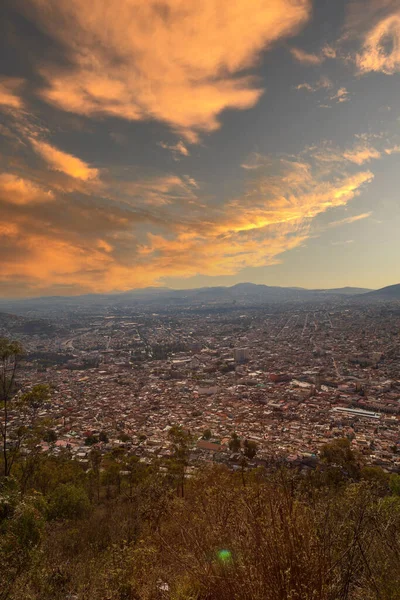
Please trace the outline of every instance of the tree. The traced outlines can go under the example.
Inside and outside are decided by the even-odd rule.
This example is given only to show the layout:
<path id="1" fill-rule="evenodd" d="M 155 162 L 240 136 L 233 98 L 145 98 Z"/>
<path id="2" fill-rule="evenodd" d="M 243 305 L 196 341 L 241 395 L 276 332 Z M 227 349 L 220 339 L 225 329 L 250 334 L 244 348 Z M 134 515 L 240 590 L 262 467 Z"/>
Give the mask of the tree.
<path id="1" fill-rule="evenodd" d="M 121 466 L 110 454 L 106 458 L 105 463 L 104 470 L 102 474 L 102 482 L 106 487 L 107 495 L 107 499 L 110 499 L 112 497 L 111 490 L 112 487 L 116 488 L 118 496 L 121 492 Z"/>
<path id="2" fill-rule="evenodd" d="M 211 439 L 212 435 L 211 431 L 210 429 L 206 429 L 203 434 L 202 438 L 205 440 L 207 440 Z"/>
<path id="3" fill-rule="evenodd" d="M 109 441 L 109 439 L 107 433 L 105 431 L 101 431 L 99 435 L 99 441 L 101 442 L 108 443 Z"/>
<path id="4" fill-rule="evenodd" d="M 90 435 L 86 437 L 84 443 L 87 446 L 92 446 L 98 443 L 99 442 L 99 438 L 97 436 L 93 435 Z"/>
<path id="5" fill-rule="evenodd" d="M 100 472 L 102 460 L 102 455 L 98 449 L 93 448 L 90 452 L 89 457 L 91 468 L 89 475 L 89 482 L 94 483 L 96 490 L 96 494 L 98 503 L 100 499 Z"/>
<path id="6" fill-rule="evenodd" d="M 2 519 L 0 513 L 0 563 L 2 567 L 0 571 L 0 600 L 18 597 L 18 593 L 14 595 L 14 589 L 20 577 L 25 575 L 37 555 L 36 551 L 45 534 L 45 520 L 44 515 L 46 507 L 44 500 L 40 494 L 30 497 L 26 497 L 21 501 L 14 503 L 6 518 Z M 7 501 L 7 497 L 3 495 L 2 502 Z"/>
<path id="7" fill-rule="evenodd" d="M 398 474 L 392 474 L 390 477 L 389 481 L 389 485 L 391 493 L 394 495 L 400 496 L 400 475 Z"/>
<path id="8" fill-rule="evenodd" d="M 128 489 L 126 494 L 130 502 L 133 502 L 133 493 L 134 489 L 139 483 L 144 481 L 150 469 L 146 464 L 140 462 L 139 458 L 134 455 L 124 455 L 122 458 L 122 464 L 125 483 L 127 484 Z"/>
<path id="9" fill-rule="evenodd" d="M 19 404 L 25 411 L 29 411 L 31 414 L 32 420 L 36 420 L 38 412 L 43 406 L 50 398 L 50 389 L 48 385 L 44 384 L 37 384 L 29 391 L 22 395 Z"/>
<path id="10" fill-rule="evenodd" d="M 48 443 L 55 443 L 57 440 L 57 433 L 52 429 L 47 429 L 44 433 L 43 437 L 43 441 L 47 442 Z"/>
<path id="11" fill-rule="evenodd" d="M 257 452 L 258 448 L 257 444 L 253 441 L 245 439 L 243 446 L 243 451 L 244 455 L 247 459 L 252 460 L 255 456 Z"/>
<path id="12" fill-rule="evenodd" d="M 245 439 L 243 443 L 243 448 L 241 454 L 240 460 L 242 481 L 243 486 L 246 486 L 245 475 L 245 469 L 248 465 L 248 461 L 253 459 L 257 452 L 258 448 L 256 442 Z M 235 445 L 237 445 L 237 439 L 232 437 Z M 239 441 L 239 451 L 240 449 L 240 439 Z"/>
<path id="13" fill-rule="evenodd" d="M 39 444 L 43 437 L 45 420 L 39 418 L 39 409 L 50 399 L 50 391 L 49 386 L 41 384 L 33 386 L 31 390 L 21 395 L 16 393 L 16 374 L 19 361 L 23 353 L 22 346 L 17 342 L 0 337 L 0 430 L 2 445 L 3 471 L 5 477 L 9 476 L 16 460 L 20 453 L 21 445 L 25 446 L 28 452 L 23 469 L 23 479 L 22 492 L 24 493 L 27 482 L 36 466 L 39 454 L 41 450 Z M 14 419 L 11 427 L 11 415 Z"/>
<path id="14" fill-rule="evenodd" d="M 5 338 L 0 338 L 0 409 L 2 413 L 2 417 L 0 421 L 0 430 L 2 445 L 4 476 L 9 476 L 11 471 L 13 461 L 10 456 L 9 447 L 9 414 L 15 393 L 15 380 L 18 363 L 23 353 L 23 348 L 18 342 L 9 340 Z"/>
<path id="15" fill-rule="evenodd" d="M 52 421 L 48 418 L 42 418 L 38 415 L 40 410 L 50 397 L 50 388 L 46 385 L 40 384 L 34 386 L 32 389 L 14 400 L 15 405 L 19 410 L 20 425 L 10 435 L 12 446 L 10 449 L 10 468 L 17 458 L 20 458 L 20 450 L 23 445 L 25 451 L 23 456 L 19 463 L 21 471 L 21 492 L 24 495 L 31 482 L 34 480 L 42 455 L 42 451 L 41 442 L 49 431 L 55 434 L 49 427 Z"/>
<path id="16" fill-rule="evenodd" d="M 348 438 L 338 438 L 329 443 L 325 444 L 322 448 L 320 454 L 321 460 L 331 466 L 339 468 L 347 475 L 354 479 L 358 479 L 360 475 L 360 462 L 361 458 L 356 451 L 352 449 L 350 441 Z"/>
<path id="17" fill-rule="evenodd" d="M 241 441 L 235 431 L 233 434 L 232 432 L 231 438 L 228 445 L 231 452 L 236 453 L 240 451 L 241 445 Z"/>
<path id="18" fill-rule="evenodd" d="M 388 494 L 389 488 L 389 476 L 384 470 L 379 467 L 370 466 L 366 466 L 361 469 L 360 474 L 362 480 L 367 481 L 374 485 L 376 490 L 378 490 L 384 495 Z"/>
<path id="19" fill-rule="evenodd" d="M 172 473 L 176 476 L 177 482 L 177 491 L 179 495 L 184 496 L 184 487 L 185 469 L 189 460 L 190 447 L 192 442 L 192 436 L 180 426 L 175 425 L 168 431 L 168 436 L 171 443 L 172 456 L 171 457 L 172 461 L 171 468 Z"/>

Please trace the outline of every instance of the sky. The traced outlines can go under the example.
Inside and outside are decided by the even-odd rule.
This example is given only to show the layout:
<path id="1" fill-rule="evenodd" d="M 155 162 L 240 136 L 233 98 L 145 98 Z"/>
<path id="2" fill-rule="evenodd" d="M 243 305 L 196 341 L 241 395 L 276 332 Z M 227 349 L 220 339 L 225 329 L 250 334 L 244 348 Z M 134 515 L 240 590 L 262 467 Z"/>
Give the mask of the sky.
<path id="1" fill-rule="evenodd" d="M 163 285 L 179 289 L 249 282 L 310 288 L 359 287 L 378 288 L 400 282 L 400 0 L 154 0 L 3 0 L 0 24 L 0 297 L 16 297 L 97 293 Z"/>

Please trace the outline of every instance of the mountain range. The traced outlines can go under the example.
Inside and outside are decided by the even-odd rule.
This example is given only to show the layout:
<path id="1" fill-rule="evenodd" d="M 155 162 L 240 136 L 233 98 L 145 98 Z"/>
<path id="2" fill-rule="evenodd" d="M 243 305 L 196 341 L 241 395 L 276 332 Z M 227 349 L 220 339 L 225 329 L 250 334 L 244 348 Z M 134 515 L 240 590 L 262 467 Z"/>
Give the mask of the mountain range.
<path id="1" fill-rule="evenodd" d="M 120 293 L 96 294 L 89 294 L 77 296 L 58 296 L 15 299 L 0 299 L 0 310 L 23 314 L 30 311 L 41 312 L 59 309 L 68 310 L 81 309 L 94 310 L 98 309 L 132 307 L 146 307 L 150 308 L 163 307 L 231 306 L 236 304 L 240 306 L 252 306 L 256 305 L 294 302 L 343 301 L 368 303 L 383 301 L 400 301 L 400 284 L 393 285 L 376 290 L 354 287 L 348 287 L 329 289 L 308 289 L 296 287 L 280 287 L 249 283 L 240 283 L 230 287 L 210 287 L 182 290 L 176 290 L 164 287 L 154 287 L 132 290 Z"/>

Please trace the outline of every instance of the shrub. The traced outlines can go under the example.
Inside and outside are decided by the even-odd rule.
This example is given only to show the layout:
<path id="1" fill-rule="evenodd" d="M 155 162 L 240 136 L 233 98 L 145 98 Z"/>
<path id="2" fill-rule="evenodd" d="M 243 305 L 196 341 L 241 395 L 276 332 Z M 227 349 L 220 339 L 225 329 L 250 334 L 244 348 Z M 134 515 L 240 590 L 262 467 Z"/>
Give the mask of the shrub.
<path id="1" fill-rule="evenodd" d="M 87 515 L 90 509 L 90 504 L 88 496 L 84 489 L 70 484 L 62 484 L 56 488 L 50 498 L 48 513 L 49 519 L 79 519 Z"/>

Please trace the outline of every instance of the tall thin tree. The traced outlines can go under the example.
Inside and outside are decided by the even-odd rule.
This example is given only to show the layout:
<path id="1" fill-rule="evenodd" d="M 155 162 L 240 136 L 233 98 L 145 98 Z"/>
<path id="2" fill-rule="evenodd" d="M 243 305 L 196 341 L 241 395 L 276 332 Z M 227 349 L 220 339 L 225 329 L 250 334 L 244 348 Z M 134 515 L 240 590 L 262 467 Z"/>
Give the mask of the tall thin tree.
<path id="1" fill-rule="evenodd" d="M 20 359 L 23 354 L 23 349 L 20 343 L 15 341 L 11 341 L 6 338 L 0 338 L 0 408 L 1 412 L 0 425 L 0 431 L 2 447 L 4 475 L 9 477 L 12 464 L 9 454 L 9 438 L 10 406 L 15 394 L 15 380 L 18 364 Z"/>

